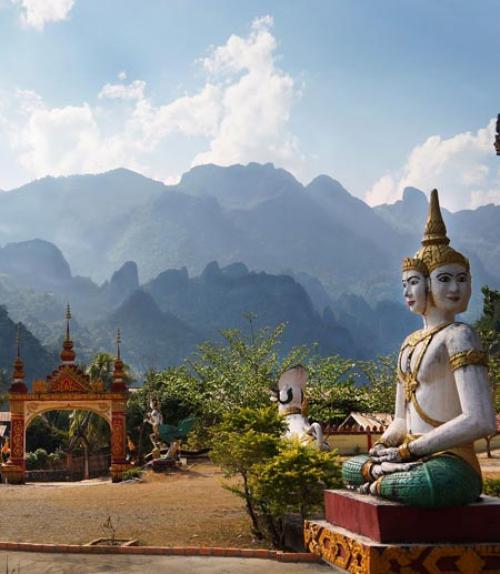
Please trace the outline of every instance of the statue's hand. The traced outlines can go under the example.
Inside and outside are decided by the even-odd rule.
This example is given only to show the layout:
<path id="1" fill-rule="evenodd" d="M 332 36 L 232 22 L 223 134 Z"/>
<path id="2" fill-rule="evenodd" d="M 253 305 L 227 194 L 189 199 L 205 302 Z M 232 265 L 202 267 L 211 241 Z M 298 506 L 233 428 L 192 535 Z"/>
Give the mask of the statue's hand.
<path id="1" fill-rule="evenodd" d="M 391 447 L 387 448 L 383 447 L 385 448 L 379 449 L 373 456 L 370 452 L 371 459 L 376 463 L 392 462 L 396 463 L 403 462 L 401 455 L 397 447 Z"/>
<path id="2" fill-rule="evenodd" d="M 369 456 L 371 457 L 378 456 L 378 453 L 382 450 L 386 449 L 387 448 L 384 444 L 380 443 L 376 443 L 369 451 Z"/>
<path id="3" fill-rule="evenodd" d="M 416 462 L 394 463 L 388 462 L 384 462 L 379 466 L 381 466 L 382 474 L 391 474 L 397 472 L 407 472 L 413 467 L 423 463 L 420 461 L 414 461 Z"/>

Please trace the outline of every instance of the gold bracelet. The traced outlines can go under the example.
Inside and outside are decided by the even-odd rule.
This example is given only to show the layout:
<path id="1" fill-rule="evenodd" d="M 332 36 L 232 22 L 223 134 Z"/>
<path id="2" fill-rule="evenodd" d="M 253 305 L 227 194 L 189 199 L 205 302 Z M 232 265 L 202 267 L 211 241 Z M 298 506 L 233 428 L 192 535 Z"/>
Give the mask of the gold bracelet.
<path id="1" fill-rule="evenodd" d="M 404 442 L 398 447 L 399 454 L 402 460 L 405 461 L 409 460 L 413 458 L 413 454 L 411 452 L 409 448 L 409 442 Z"/>
<path id="2" fill-rule="evenodd" d="M 362 465 L 361 469 L 361 473 L 363 477 L 366 482 L 372 482 L 373 478 L 371 474 L 371 470 L 375 463 L 371 462 L 373 461 L 368 460 Z"/>
<path id="3" fill-rule="evenodd" d="M 385 447 L 386 448 L 388 448 L 388 445 L 384 442 L 380 440 L 379 440 L 374 443 L 372 448 L 373 448 L 378 445 L 381 445 Z"/>

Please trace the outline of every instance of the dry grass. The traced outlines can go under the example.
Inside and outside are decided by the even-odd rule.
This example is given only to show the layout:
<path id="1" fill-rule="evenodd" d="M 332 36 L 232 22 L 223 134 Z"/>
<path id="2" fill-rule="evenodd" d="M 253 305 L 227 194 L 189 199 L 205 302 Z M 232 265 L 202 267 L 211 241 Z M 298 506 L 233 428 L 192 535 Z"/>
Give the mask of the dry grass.
<path id="1" fill-rule="evenodd" d="M 482 471 L 484 477 L 491 478 L 500 478 L 500 449 L 492 451 L 492 458 L 487 458 L 486 453 L 482 453 L 478 455 L 478 456 Z"/>
<path id="2" fill-rule="evenodd" d="M 2 530 L 0 537 L 1 541 L 81 544 L 108 534 L 101 527 L 109 515 L 117 527 L 116 536 L 120 538 L 138 538 L 143 544 L 173 546 L 179 545 L 208 546 L 260 547 L 250 534 L 250 525 L 241 499 L 222 488 L 223 476 L 219 468 L 207 462 L 194 464 L 189 470 L 165 475 L 146 472 L 143 482 L 115 484 L 105 481 L 94 480 L 87 483 L 30 484 L 22 486 L 0 485 L 0 515 L 2 519 Z M 500 451 L 496 450 L 491 460 L 482 453 L 479 457 L 484 475 L 491 478 L 500 478 Z"/>
<path id="3" fill-rule="evenodd" d="M 12 541 L 81 544 L 106 534 L 101 526 L 109 515 L 117 526 L 116 537 L 121 538 L 136 538 L 146 545 L 195 545 L 257 547 L 257 543 L 252 539 L 242 500 L 221 487 L 223 475 L 217 467 L 207 462 L 194 465 L 190 470 L 165 475 L 146 473 L 143 482 L 115 484 L 90 480 L 91 484 L 74 483 L 60 484 L 31 484 L 20 486 L 0 485 L 0 515 L 2 519 L 1 541 Z"/>

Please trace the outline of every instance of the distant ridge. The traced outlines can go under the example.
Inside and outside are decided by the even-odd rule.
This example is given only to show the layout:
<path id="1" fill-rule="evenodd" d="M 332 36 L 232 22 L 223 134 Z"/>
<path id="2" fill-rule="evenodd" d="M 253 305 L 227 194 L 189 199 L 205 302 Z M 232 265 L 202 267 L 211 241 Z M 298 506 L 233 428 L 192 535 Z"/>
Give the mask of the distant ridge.
<path id="1" fill-rule="evenodd" d="M 191 277 L 201 274 L 209 262 L 217 260 L 221 268 L 241 261 L 251 269 L 277 275 L 284 270 L 319 280 L 329 298 L 335 302 L 345 294 L 359 293 L 374 309 L 381 300 L 400 301 L 400 262 L 402 257 L 413 254 L 418 247 L 426 213 L 426 196 L 420 191 L 409 187 L 397 203 L 371 208 L 330 176 L 320 175 L 304 186 L 289 173 L 270 164 L 252 164 L 226 167 L 211 165 L 199 166 L 184 174 L 178 185 L 167 186 L 124 168 L 101 174 L 42 179 L 10 192 L 0 194 L 0 244 L 4 253 L 8 244 L 37 239 L 52 243 L 62 252 L 73 270 L 70 292 L 77 282 L 81 300 L 101 300 L 101 288 L 94 284 L 107 280 L 129 260 L 137 263 L 139 284 L 147 283 L 166 270 L 185 268 Z M 452 243 L 470 257 L 475 285 L 487 283 L 493 288 L 500 288 L 500 206 L 488 206 L 444 215 Z M 472 308 L 480 308 L 479 289 L 475 289 Z M 88 312 L 97 307 L 88 304 Z"/>

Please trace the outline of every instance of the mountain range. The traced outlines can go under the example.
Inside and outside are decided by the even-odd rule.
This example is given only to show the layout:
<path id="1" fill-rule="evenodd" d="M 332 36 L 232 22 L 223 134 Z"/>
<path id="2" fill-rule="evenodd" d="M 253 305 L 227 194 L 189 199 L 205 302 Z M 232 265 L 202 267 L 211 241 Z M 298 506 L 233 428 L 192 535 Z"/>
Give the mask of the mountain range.
<path id="1" fill-rule="evenodd" d="M 252 163 L 245 166 L 198 166 L 184 175 L 178 184 L 168 186 L 122 168 L 102 174 L 42 179 L 0 195 L 0 299 L 14 320 L 22 320 L 44 344 L 55 349 L 62 329 L 65 303 L 71 301 L 83 347 L 93 349 L 98 341 L 111 347 L 114 327 L 129 321 L 135 364 L 171 363 L 202 339 L 217 337 L 221 328 L 245 326 L 244 313 L 255 313 L 260 326 L 288 321 L 286 347 L 296 343 L 317 341 L 322 353 L 338 352 L 350 356 L 367 356 L 396 349 L 399 340 L 419 323 L 400 303 L 400 259 L 418 250 L 427 210 L 427 196 L 415 188 L 405 188 L 401 201 L 372 208 L 351 194 L 337 181 L 323 174 L 304 186 L 282 168 Z M 454 213 L 443 211 L 452 245 L 470 257 L 475 288 L 471 316 L 477 315 L 481 305 L 479 288 L 483 283 L 497 289 L 500 285 L 500 206 L 490 205 Z"/>

